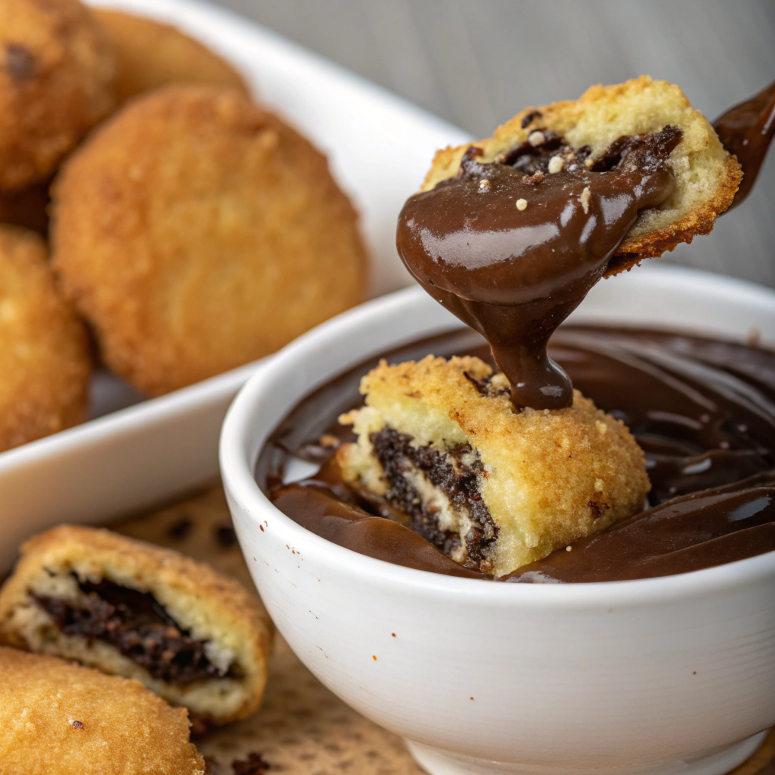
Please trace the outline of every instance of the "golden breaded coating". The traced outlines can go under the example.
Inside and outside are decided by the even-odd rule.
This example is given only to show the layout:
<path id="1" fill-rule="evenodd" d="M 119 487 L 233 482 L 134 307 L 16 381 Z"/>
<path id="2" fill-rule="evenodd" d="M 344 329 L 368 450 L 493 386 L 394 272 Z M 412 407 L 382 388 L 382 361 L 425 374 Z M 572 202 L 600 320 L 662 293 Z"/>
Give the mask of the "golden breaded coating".
<path id="1" fill-rule="evenodd" d="M 0 223 L 0 452 L 73 426 L 86 418 L 91 364 L 86 330 L 69 305 L 58 292 L 48 265 L 46 245 L 37 234 Z"/>
<path id="2" fill-rule="evenodd" d="M 110 676 L 53 658 L 0 647 L 0 771 L 9 775 L 171 775 L 205 775 L 205 760 L 189 740 L 189 724 L 185 710 L 172 708 L 137 682 Z"/>
<path id="3" fill-rule="evenodd" d="M 171 86 L 132 100 L 69 159 L 53 188 L 52 261 L 67 294 L 94 329 L 106 364 L 140 390 L 156 396 L 265 356 L 313 326 L 364 300 L 367 257 L 358 230 L 356 212 L 329 172 L 326 158 L 295 130 L 236 91 L 193 86 Z"/>
<path id="4" fill-rule="evenodd" d="M 111 45 L 89 10 L 79 0 L 0 0 L 0 152 L 0 190 L 15 190 L 49 178 L 60 161 L 90 129 L 113 109 L 115 102 L 113 87 L 115 64 Z"/>
<path id="5" fill-rule="evenodd" d="M 236 581 L 174 551 L 162 549 L 103 530 L 62 525 L 32 539 L 23 545 L 21 560 L 0 592 L 0 641 L 11 646 L 74 660 L 107 673 L 137 679 L 170 703 L 187 707 L 198 729 L 243 718 L 257 709 L 264 693 L 272 632 L 270 620 L 258 601 Z"/>
<path id="6" fill-rule="evenodd" d="M 420 361 L 389 365 L 384 361 L 361 380 L 366 406 L 339 419 L 353 425 L 359 441 L 340 448 L 337 459 L 346 480 L 389 501 L 410 514 L 410 526 L 462 564 L 500 576 L 640 511 L 650 487 L 643 453 L 625 426 L 575 391 L 573 407 L 557 410 L 513 409 L 507 378 L 476 357 L 442 358 L 429 356 Z"/>
<path id="7" fill-rule="evenodd" d="M 249 90 L 242 78 L 226 61 L 206 47 L 174 27 L 154 20 L 111 9 L 95 8 L 94 14 L 107 33 L 114 47 L 117 60 L 116 92 L 121 103 L 140 93 L 175 83 L 194 83 L 235 88 L 249 95 Z"/>
<path id="8" fill-rule="evenodd" d="M 592 167 L 619 138 L 658 133 L 668 125 L 681 130 L 681 139 L 666 161 L 676 178 L 675 191 L 661 206 L 642 211 L 609 264 L 607 274 L 614 274 L 633 265 L 644 258 L 657 256 L 712 230 L 716 218 L 730 206 L 742 178 L 742 171 L 737 159 L 725 150 L 712 127 L 702 114 L 693 108 L 678 86 L 642 76 L 626 83 L 609 86 L 592 86 L 579 100 L 558 102 L 546 106 L 526 108 L 495 131 L 493 137 L 472 144 L 484 151 L 479 161 L 492 162 L 524 142 L 540 146 L 546 136 L 556 135 L 573 149 L 586 149 L 586 165 Z M 421 190 L 429 190 L 442 180 L 456 175 L 468 145 L 438 151 Z"/>

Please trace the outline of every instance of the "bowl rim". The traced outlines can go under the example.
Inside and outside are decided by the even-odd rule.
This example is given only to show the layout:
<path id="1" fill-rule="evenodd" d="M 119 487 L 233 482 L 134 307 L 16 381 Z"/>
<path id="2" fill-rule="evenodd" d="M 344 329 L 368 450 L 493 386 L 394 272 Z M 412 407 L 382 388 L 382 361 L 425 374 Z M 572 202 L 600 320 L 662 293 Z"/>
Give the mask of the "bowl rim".
<path id="1" fill-rule="evenodd" d="M 646 605 L 695 595 L 708 595 L 775 576 L 775 551 L 718 566 L 670 576 L 622 581 L 545 584 L 511 584 L 448 576 L 406 567 L 364 555 L 326 540 L 298 524 L 272 504 L 256 482 L 250 461 L 253 456 L 247 436 L 253 413 L 257 410 L 265 393 L 276 389 L 283 376 L 312 345 L 318 347 L 345 334 L 362 321 L 372 322 L 375 317 L 390 318 L 407 305 L 428 298 L 419 286 L 413 286 L 364 303 L 335 317 L 304 334 L 282 349 L 245 383 L 230 406 L 222 427 L 219 448 L 219 460 L 224 488 L 246 516 L 258 526 L 261 515 L 269 512 L 283 529 L 283 542 L 296 540 L 310 552 L 362 579 L 440 598 L 454 597 L 471 603 L 484 602 L 490 606 L 550 607 L 608 607 L 625 603 Z M 685 267 L 658 265 L 649 268 L 649 273 L 663 274 L 668 283 L 690 283 L 693 289 L 714 295 L 743 298 L 752 305 L 775 305 L 775 291 L 740 280 Z M 260 436 L 262 444 L 276 425 L 279 418 Z M 311 392 L 326 379 L 307 387 L 306 395 Z M 448 324 L 436 331 L 453 330 Z"/>

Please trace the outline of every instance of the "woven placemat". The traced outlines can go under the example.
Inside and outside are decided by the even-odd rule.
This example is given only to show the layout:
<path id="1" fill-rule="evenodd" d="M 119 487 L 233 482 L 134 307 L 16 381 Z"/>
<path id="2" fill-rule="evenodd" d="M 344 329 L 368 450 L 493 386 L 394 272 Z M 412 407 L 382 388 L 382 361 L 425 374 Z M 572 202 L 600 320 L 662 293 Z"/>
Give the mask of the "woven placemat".
<path id="1" fill-rule="evenodd" d="M 214 775 L 232 775 L 231 763 L 236 760 L 246 762 L 258 753 L 269 766 L 271 775 L 282 773 L 289 775 L 419 775 L 423 772 L 414 763 L 400 738 L 382 729 L 353 711 L 329 691 L 303 666 L 278 635 L 270 668 L 270 678 L 263 706 L 253 717 L 212 733 L 196 742 L 198 747 L 212 763 Z M 221 487 L 215 487 L 203 494 L 150 514 L 135 518 L 111 527 L 124 534 L 175 549 L 207 562 L 223 573 L 237 576 L 250 590 L 254 588 L 231 527 L 231 520 Z M 763 746 L 751 759 L 735 771 L 733 775 L 775 775 L 775 735 L 773 731 Z M 244 773 L 261 772 L 259 768 Z"/>

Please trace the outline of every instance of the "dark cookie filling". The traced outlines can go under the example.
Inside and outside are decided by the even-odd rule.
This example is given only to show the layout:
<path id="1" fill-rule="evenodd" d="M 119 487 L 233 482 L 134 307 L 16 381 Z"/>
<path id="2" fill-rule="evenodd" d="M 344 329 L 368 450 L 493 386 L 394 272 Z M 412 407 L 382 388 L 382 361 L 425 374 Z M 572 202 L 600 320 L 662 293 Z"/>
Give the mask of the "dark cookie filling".
<path id="1" fill-rule="evenodd" d="M 464 565 L 486 571 L 490 568 L 487 549 L 497 539 L 498 529 L 479 490 L 479 478 L 483 472 L 483 466 L 478 459 L 468 464 L 462 462 L 463 458 L 473 452 L 469 444 L 457 445 L 444 453 L 430 446 L 411 446 L 412 438 L 387 427 L 370 437 L 376 457 L 385 471 L 389 486 L 385 497 L 391 504 L 405 511 L 411 518 L 409 527 L 448 555 L 453 554 L 460 544 L 459 534 L 439 528 L 436 512 L 432 511 L 405 476 L 409 468 L 414 467 L 423 473 L 429 481 L 445 495 L 456 510 L 467 510 L 473 524 L 464 538 L 468 557 Z"/>
<path id="2" fill-rule="evenodd" d="M 89 641 L 100 640 L 113 646 L 123 655 L 142 667 L 154 678 L 178 685 L 187 685 L 199 680 L 236 676 L 234 665 L 225 672 L 211 662 L 205 652 L 205 642 L 191 637 L 189 633 L 181 628 L 152 594 L 126 588 L 107 581 L 97 583 L 79 582 L 79 586 L 87 599 L 76 609 L 61 599 L 39 595 L 32 595 L 38 606 L 50 616 L 59 630 L 66 635 L 86 637 Z"/>
<path id="3" fill-rule="evenodd" d="M 550 130 L 544 129 L 536 129 L 531 132 L 530 138 L 542 137 L 540 141 L 534 143 L 529 140 L 519 144 L 499 157 L 495 162 L 510 166 L 529 176 L 539 173 L 543 175 L 549 174 L 549 163 L 551 158 L 558 155 L 567 159 L 566 164 L 569 170 L 579 168 L 583 168 L 585 160 L 591 152 L 591 147 L 585 146 L 578 149 L 573 149 L 564 142 L 563 138 Z M 461 163 L 461 170 L 465 171 L 465 167 Z"/>
<path id="4" fill-rule="evenodd" d="M 622 136 L 616 140 L 589 166 L 585 163 L 591 152 L 591 147 L 587 145 L 574 149 L 559 134 L 544 128 L 535 128 L 530 135 L 530 139 L 515 146 L 496 159 L 495 163 L 508 165 L 528 176 L 541 176 L 549 174 L 549 165 L 552 158 L 559 155 L 564 161 L 563 169 L 569 172 L 588 168 L 591 172 L 608 172 L 619 166 L 630 154 L 637 154 L 638 165 L 644 169 L 654 168 L 666 159 L 680 141 L 682 133 L 679 128 L 668 125 L 659 132 L 644 135 Z M 467 152 L 461 164 L 461 175 L 471 174 L 472 160 L 480 151 L 472 146 Z"/>
<path id="5" fill-rule="evenodd" d="M 498 387 L 492 384 L 492 376 L 488 376 L 480 379 L 474 377 L 467 372 L 464 373 L 465 378 L 470 381 L 481 395 L 489 398 L 500 397 L 509 395 L 510 391 L 510 387 Z"/>

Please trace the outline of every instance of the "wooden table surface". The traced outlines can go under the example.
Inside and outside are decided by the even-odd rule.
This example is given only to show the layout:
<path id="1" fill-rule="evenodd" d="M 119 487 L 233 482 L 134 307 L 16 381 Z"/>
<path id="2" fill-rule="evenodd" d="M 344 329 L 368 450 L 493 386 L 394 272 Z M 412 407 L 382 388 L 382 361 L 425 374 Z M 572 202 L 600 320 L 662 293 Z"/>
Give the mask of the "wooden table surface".
<path id="1" fill-rule="evenodd" d="M 576 97 L 591 83 L 615 83 L 645 73 L 680 84 L 693 104 L 711 118 L 760 89 L 775 78 L 775 0 L 444 0 L 214 0 L 341 64 L 479 136 L 488 136 L 494 128 L 526 105 Z M 662 259 L 707 269 L 775 287 L 775 155 L 773 151 L 750 200 L 719 222 L 712 235 L 682 246 Z"/>

